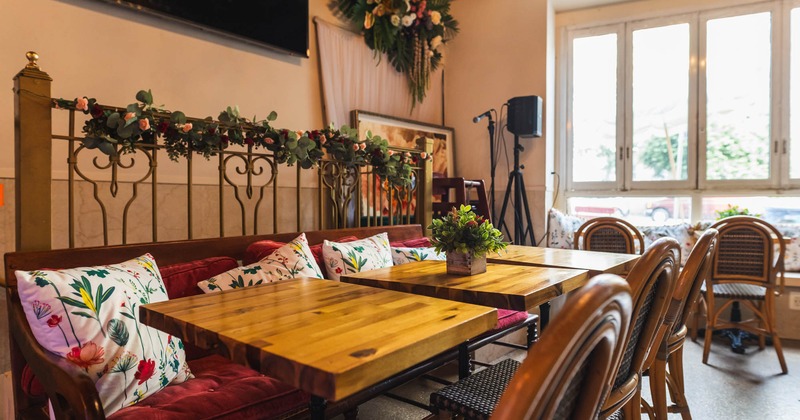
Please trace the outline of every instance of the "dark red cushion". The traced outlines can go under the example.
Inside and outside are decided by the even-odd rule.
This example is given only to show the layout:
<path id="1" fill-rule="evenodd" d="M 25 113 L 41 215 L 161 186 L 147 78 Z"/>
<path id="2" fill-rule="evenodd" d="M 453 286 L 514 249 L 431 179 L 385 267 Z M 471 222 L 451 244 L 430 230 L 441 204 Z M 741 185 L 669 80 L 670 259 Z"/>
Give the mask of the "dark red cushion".
<path id="1" fill-rule="evenodd" d="M 424 247 L 431 247 L 432 245 L 429 238 L 425 237 L 409 239 L 408 240 L 391 242 L 389 246 L 393 247 L 421 248 Z"/>
<path id="2" fill-rule="evenodd" d="M 259 261 L 268 256 L 287 243 L 268 240 L 262 240 L 250 244 L 246 250 L 243 259 L 243 265 L 249 265 Z M 322 254 L 322 243 L 309 246 L 310 249 L 318 265 L 322 271 L 323 276 L 326 275 L 325 265 Z M 338 239 L 336 242 L 350 242 L 360 239 L 354 236 L 347 236 Z"/>
<path id="3" fill-rule="evenodd" d="M 498 320 L 496 325 L 494 329 L 489 332 L 497 332 L 521 323 L 525 321 L 529 316 L 528 312 L 524 311 L 516 311 L 505 309 L 499 309 L 498 307 L 497 312 Z"/>
<path id="4" fill-rule="evenodd" d="M 234 363 L 219 355 L 214 355 L 188 363 L 195 378 L 180 384 L 170 385 L 157 393 L 134 405 L 120 410 L 111 415 L 109 419 L 127 419 L 138 420 L 155 418 L 163 420 L 172 419 L 199 419 L 216 418 L 237 419 L 274 418 L 303 409 L 308 405 L 309 397 L 304 392 L 245 367 Z"/>
<path id="5" fill-rule="evenodd" d="M 202 292 L 197 286 L 198 282 L 205 280 L 234 268 L 238 267 L 238 262 L 230 257 L 223 256 L 219 257 L 213 257 L 165 266 L 159 268 L 169 298 L 174 299 L 182 297 L 201 294 Z"/>
<path id="6" fill-rule="evenodd" d="M 46 396 L 45 390 L 34 374 L 27 363 L 23 368 L 20 381 L 22 390 L 27 396 L 36 400 Z"/>

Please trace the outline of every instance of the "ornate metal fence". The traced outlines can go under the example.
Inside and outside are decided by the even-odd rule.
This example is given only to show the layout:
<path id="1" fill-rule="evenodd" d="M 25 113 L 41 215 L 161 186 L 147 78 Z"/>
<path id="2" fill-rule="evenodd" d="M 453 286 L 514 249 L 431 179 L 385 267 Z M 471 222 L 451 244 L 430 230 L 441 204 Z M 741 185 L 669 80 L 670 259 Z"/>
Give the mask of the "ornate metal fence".
<path id="1" fill-rule="evenodd" d="M 159 182 L 159 172 L 169 160 L 163 145 L 137 145 L 132 153 L 107 155 L 82 144 L 83 136 L 76 131 L 76 122 L 86 116 L 74 109 L 54 110 L 50 90 L 52 79 L 37 66 L 35 53 L 28 53 L 29 64 L 15 77 L 16 250 L 45 250 L 57 245 L 71 247 L 91 245 L 170 240 L 215 236 L 261 234 L 271 232 L 417 223 L 427 225 L 431 217 L 431 161 L 422 159 L 414 170 L 410 187 L 398 187 L 379 180 L 370 166 L 350 166 L 335 160 L 321 160 L 315 177 L 312 171 L 278 164 L 271 152 L 256 151 L 252 146 L 217 150 L 212 159 L 216 161 L 216 174 L 208 174 L 209 164 L 199 164 L 191 151 L 178 169 L 166 172 L 170 182 Z M 62 158 L 66 152 L 66 174 L 53 176 L 52 163 Z M 432 141 L 419 138 L 417 152 L 432 153 Z M 51 129 L 55 121 L 66 133 Z M 178 173 L 182 173 L 183 180 L 175 181 Z M 198 175 L 206 181 L 196 182 Z M 215 185 L 207 181 L 216 177 Z"/>

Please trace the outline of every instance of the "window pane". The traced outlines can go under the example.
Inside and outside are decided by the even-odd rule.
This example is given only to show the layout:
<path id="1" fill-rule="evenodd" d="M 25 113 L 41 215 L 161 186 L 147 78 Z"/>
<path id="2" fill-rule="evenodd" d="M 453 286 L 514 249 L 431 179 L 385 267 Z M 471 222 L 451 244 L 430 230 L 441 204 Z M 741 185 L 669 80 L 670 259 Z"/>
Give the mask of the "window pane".
<path id="1" fill-rule="evenodd" d="M 790 176 L 795 179 L 800 178 L 800 8 L 792 9 L 791 16 L 791 37 L 790 90 L 791 88 L 790 97 L 790 136 L 791 140 L 790 157 Z"/>
<path id="2" fill-rule="evenodd" d="M 573 175 L 573 182 L 613 181 L 616 179 L 616 126 L 617 82 L 616 78 L 617 66 L 617 34 L 578 38 L 573 41 L 572 119 Z"/>
<path id="3" fill-rule="evenodd" d="M 781 225 L 784 224 L 796 224 L 800 223 L 800 197 L 770 197 L 761 196 L 757 197 L 706 197 L 702 199 L 702 220 L 716 220 L 720 218 L 719 212 L 731 209 L 736 210 L 740 213 L 744 213 L 760 217 L 773 224 Z"/>
<path id="4" fill-rule="evenodd" d="M 769 178 L 770 138 L 770 112 L 771 48 L 770 31 L 771 21 L 769 12 L 721 19 L 709 20 L 707 24 L 707 55 L 706 59 L 707 97 L 707 180 L 740 179 L 765 179 Z"/>
<path id="5" fill-rule="evenodd" d="M 586 219 L 605 216 L 612 216 L 622 218 L 638 226 L 673 224 L 689 221 L 691 214 L 691 197 L 673 197 L 606 197 L 602 198 L 582 197 L 573 197 L 568 200 L 569 213 Z"/>
<path id="6" fill-rule="evenodd" d="M 684 180 L 688 178 L 688 123 L 690 52 L 688 23 L 633 31 L 633 137 L 633 181 L 672 180 Z"/>

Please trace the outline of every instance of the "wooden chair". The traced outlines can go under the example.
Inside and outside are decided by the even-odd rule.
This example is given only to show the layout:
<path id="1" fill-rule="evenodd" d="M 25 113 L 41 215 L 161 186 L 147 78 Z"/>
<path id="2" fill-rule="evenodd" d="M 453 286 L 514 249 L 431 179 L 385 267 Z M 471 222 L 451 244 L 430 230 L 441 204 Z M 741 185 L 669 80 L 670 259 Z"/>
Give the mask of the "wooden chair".
<path id="1" fill-rule="evenodd" d="M 658 332 L 666 317 L 669 301 L 673 294 L 680 262 L 680 246 L 674 238 L 662 238 L 652 243 L 626 277 L 631 287 L 634 305 L 631 328 L 629 332 L 623 359 L 618 370 L 611 383 L 612 390 L 601 411 L 600 418 L 619 418 L 621 413 L 626 419 L 639 419 L 641 415 L 641 377 L 657 338 Z"/>
<path id="2" fill-rule="evenodd" d="M 720 220 L 711 227 L 719 230 L 719 243 L 713 258 L 711 280 L 705 284 L 705 299 L 707 310 L 707 316 L 703 357 L 703 363 L 707 364 L 713 331 L 717 329 L 736 328 L 758 335 L 760 349 L 764 348 L 766 335 L 771 336 L 783 373 L 789 373 L 784 357 L 775 319 L 775 298 L 784 287 L 784 273 L 783 260 L 785 252 L 785 245 L 782 235 L 775 227 L 761 219 L 749 216 L 733 216 Z M 754 313 L 755 318 L 743 321 L 726 321 L 721 319 L 720 314 L 734 302 L 739 302 Z M 716 298 L 728 299 L 717 309 Z M 780 277 L 780 291 L 776 285 Z"/>
<path id="3" fill-rule="evenodd" d="M 642 254 L 644 250 L 644 238 L 637 228 L 627 221 L 613 217 L 600 217 L 589 220 L 579 227 L 574 236 L 574 243 L 575 249 L 617 253 L 636 254 Z"/>
<path id="4" fill-rule="evenodd" d="M 712 228 L 706 230 L 696 243 L 690 254 L 686 264 L 680 272 L 677 282 L 663 326 L 663 338 L 659 338 L 657 343 L 661 343 L 657 351 L 651 354 L 649 366 L 650 386 L 653 403 L 653 414 L 656 419 L 667 419 L 668 412 L 680 413 L 683 419 L 692 419 L 685 396 L 682 353 L 687 331 L 686 323 L 692 310 L 698 299 L 703 282 L 709 278 L 712 260 L 718 238 L 718 231 Z M 668 407 L 666 398 L 667 386 L 674 405 Z"/>
<path id="5" fill-rule="evenodd" d="M 460 178 L 434 178 L 433 182 L 432 195 L 438 196 L 440 201 L 432 203 L 433 213 L 433 217 L 440 217 L 449 211 L 454 207 L 458 208 L 461 204 L 469 204 L 473 206 L 476 214 L 491 220 L 485 184 L 484 180 L 467 180 Z M 471 198 L 471 190 L 475 189 L 475 199 Z"/>
<path id="6" fill-rule="evenodd" d="M 594 277 L 581 289 L 570 296 L 565 305 L 569 310 L 554 320 L 536 345 L 529 350 L 526 360 L 521 363 L 508 359 L 431 395 L 433 410 L 444 410 L 468 418 L 487 419 L 491 416 L 498 419 L 595 419 L 601 404 L 608 393 L 608 381 L 621 360 L 624 339 L 628 332 L 632 307 L 629 286 L 618 276 L 607 274 Z"/>

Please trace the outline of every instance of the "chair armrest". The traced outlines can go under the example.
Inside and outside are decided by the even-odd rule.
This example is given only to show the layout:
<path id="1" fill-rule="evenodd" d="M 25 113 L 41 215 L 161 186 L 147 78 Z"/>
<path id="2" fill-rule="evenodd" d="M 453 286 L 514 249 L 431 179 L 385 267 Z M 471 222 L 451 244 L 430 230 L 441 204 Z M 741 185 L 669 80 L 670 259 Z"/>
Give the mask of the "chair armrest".
<path id="1" fill-rule="evenodd" d="M 100 398 L 95 385 L 88 373 L 64 359 L 42 348 L 35 339 L 26 319 L 18 296 L 14 293 L 8 293 L 9 317 L 9 328 L 17 345 L 34 374 L 38 377 L 52 405 L 53 413 L 57 419 L 67 418 L 88 419 L 104 419 L 105 415 Z M 13 379 L 19 382 L 19 377 Z"/>

